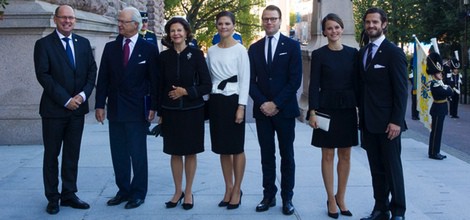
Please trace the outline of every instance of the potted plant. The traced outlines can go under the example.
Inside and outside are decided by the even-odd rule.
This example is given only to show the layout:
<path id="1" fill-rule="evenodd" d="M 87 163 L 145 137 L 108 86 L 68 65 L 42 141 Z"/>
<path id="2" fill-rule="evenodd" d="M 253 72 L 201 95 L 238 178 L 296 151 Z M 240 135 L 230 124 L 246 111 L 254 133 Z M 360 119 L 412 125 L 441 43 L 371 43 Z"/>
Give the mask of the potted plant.
<path id="1" fill-rule="evenodd" d="M 6 5 L 10 4 L 6 1 L 8 0 L 0 0 L 0 20 L 3 20 L 4 12 L 4 10 L 6 6 Z"/>

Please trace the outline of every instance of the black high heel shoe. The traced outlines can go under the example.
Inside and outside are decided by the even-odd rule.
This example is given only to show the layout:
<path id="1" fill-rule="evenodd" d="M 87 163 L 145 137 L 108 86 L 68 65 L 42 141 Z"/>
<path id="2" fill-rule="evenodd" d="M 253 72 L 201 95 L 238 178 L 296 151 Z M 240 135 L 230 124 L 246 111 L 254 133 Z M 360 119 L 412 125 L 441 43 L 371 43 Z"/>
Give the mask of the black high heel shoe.
<path id="1" fill-rule="evenodd" d="M 218 206 L 221 207 L 225 207 L 229 205 L 229 201 L 227 201 L 227 202 L 222 200 L 222 201 L 219 202 Z"/>
<path id="2" fill-rule="evenodd" d="M 329 210 L 329 201 L 327 201 L 327 208 L 328 216 L 332 218 L 337 219 L 339 216 L 338 212 L 335 213 L 331 213 Z"/>
<path id="3" fill-rule="evenodd" d="M 338 207 L 340 211 L 341 215 L 348 216 L 352 216 L 352 213 L 348 210 L 344 210 L 346 211 L 341 210 L 341 208 L 339 204 L 337 198 L 336 200 L 336 196 L 335 195 L 336 204 Z"/>
<path id="4" fill-rule="evenodd" d="M 194 205 L 194 197 L 192 194 L 192 203 L 183 203 L 182 205 L 183 209 L 188 210 L 192 209 Z"/>
<path id="5" fill-rule="evenodd" d="M 164 204 L 166 204 L 166 208 L 173 208 L 175 207 L 181 202 L 185 195 L 184 196 L 184 192 L 183 191 L 180 197 L 177 201 L 178 202 L 175 202 L 169 201 Z"/>
<path id="6" fill-rule="evenodd" d="M 236 209 L 240 206 L 242 198 L 243 193 L 244 192 L 240 191 L 240 196 L 239 203 L 237 204 L 230 204 L 230 202 L 227 206 L 227 209 Z"/>

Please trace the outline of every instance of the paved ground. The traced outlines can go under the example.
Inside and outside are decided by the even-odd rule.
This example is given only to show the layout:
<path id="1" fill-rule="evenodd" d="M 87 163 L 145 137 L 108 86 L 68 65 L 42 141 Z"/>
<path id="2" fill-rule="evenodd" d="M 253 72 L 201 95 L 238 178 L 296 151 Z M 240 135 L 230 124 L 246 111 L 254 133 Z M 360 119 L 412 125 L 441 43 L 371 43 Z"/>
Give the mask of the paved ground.
<path id="1" fill-rule="evenodd" d="M 125 210 L 122 205 L 114 207 L 106 207 L 106 201 L 112 197 L 117 190 L 115 185 L 110 155 L 107 124 L 101 125 L 95 122 L 92 111 L 87 119 L 81 153 L 78 183 L 79 189 L 78 196 L 92 205 L 89 210 L 78 210 L 63 206 L 57 215 L 51 216 L 44 212 L 47 202 L 43 194 L 42 173 L 42 159 L 43 149 L 42 145 L 20 146 L 0 146 L 0 202 L 0 219 L 199 219 L 203 220 L 222 219 L 267 219 L 271 220 L 282 219 L 293 219 L 316 220 L 329 219 L 326 214 L 326 197 L 320 171 L 320 149 L 310 146 L 311 128 L 305 124 L 298 122 L 296 128 L 295 153 L 297 170 L 295 192 L 293 201 L 296 208 L 295 214 L 291 216 L 283 216 L 280 204 L 266 212 L 260 213 L 255 212 L 255 207 L 262 197 L 260 157 L 254 123 L 247 124 L 246 144 L 247 166 L 242 188 L 244 193 L 241 207 L 236 210 L 227 210 L 216 206 L 223 196 L 224 186 L 218 156 L 210 151 L 209 136 L 206 134 L 206 151 L 198 155 L 198 167 L 194 184 L 194 199 L 195 205 L 192 210 L 186 211 L 179 206 L 173 209 L 166 209 L 164 203 L 172 197 L 173 187 L 168 155 L 162 153 L 162 139 L 148 136 L 149 173 L 149 189 L 147 199 L 141 207 L 133 210 Z M 443 161 L 427 159 L 427 139 L 422 132 L 411 129 L 403 135 L 403 160 L 408 207 L 406 215 L 407 219 L 432 219 L 459 220 L 470 219 L 467 200 L 470 195 L 470 164 L 461 158 L 460 152 L 445 145 L 443 153 L 449 156 Z M 354 217 L 340 216 L 340 219 L 358 219 L 370 213 L 373 203 L 371 181 L 365 150 L 355 146 L 352 151 L 352 165 L 347 194 L 347 204 Z M 466 138 L 468 148 L 468 136 L 460 134 L 461 138 Z M 278 202 L 282 201 L 278 194 Z M 468 123 L 468 119 L 461 121 Z"/>

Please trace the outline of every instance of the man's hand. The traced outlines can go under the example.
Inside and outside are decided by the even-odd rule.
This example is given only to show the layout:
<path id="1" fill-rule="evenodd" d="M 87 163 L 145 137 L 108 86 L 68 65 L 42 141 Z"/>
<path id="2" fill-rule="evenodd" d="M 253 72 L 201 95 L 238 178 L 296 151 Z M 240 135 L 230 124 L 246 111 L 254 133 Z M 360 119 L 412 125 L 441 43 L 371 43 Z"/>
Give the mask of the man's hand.
<path id="1" fill-rule="evenodd" d="M 103 123 L 105 119 L 105 113 L 104 109 L 100 108 L 97 108 L 95 111 L 95 116 L 96 120 L 102 124 L 105 124 Z"/>
<path id="2" fill-rule="evenodd" d="M 275 103 L 271 101 L 263 103 L 260 107 L 260 111 L 261 109 L 262 113 L 269 117 L 271 117 L 275 115 L 279 112 Z"/>
<path id="3" fill-rule="evenodd" d="M 385 132 L 388 133 L 388 138 L 389 140 L 393 140 L 395 138 L 399 135 L 400 135 L 401 130 L 400 126 L 396 125 L 392 123 L 389 123 Z"/>

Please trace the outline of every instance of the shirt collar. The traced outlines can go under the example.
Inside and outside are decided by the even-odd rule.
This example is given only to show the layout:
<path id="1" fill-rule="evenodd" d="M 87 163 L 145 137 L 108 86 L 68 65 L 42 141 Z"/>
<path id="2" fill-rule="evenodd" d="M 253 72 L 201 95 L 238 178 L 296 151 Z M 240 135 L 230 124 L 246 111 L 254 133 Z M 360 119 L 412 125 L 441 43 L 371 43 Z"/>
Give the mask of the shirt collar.
<path id="1" fill-rule="evenodd" d="M 67 37 L 62 34 L 56 29 L 56 33 L 58 34 L 59 39 L 61 39 L 65 37 Z M 72 39 L 72 33 L 66 38 Z"/>
<path id="2" fill-rule="evenodd" d="M 381 43 L 385 40 L 385 35 L 381 35 L 379 38 L 372 42 L 370 43 L 373 43 L 376 47 L 376 48 L 380 47 Z"/>
<path id="3" fill-rule="evenodd" d="M 138 39 L 138 33 L 136 33 L 136 34 L 129 38 L 133 44 L 137 44 L 136 43 Z M 127 38 L 123 36 L 123 44 L 125 44 L 125 41 Z"/>
<path id="4" fill-rule="evenodd" d="M 272 35 L 275 40 L 279 40 L 280 36 L 280 32 L 278 31 L 276 34 Z M 269 40 L 267 34 L 266 36 L 266 40 Z"/>

